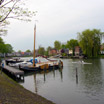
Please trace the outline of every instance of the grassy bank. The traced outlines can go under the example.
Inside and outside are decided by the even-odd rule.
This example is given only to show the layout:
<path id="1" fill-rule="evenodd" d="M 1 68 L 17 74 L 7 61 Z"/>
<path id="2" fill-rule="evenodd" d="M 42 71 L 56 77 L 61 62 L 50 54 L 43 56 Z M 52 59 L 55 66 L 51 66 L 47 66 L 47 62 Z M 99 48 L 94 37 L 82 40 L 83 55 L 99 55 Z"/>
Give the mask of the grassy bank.
<path id="1" fill-rule="evenodd" d="M 1 74 L 0 72 L 0 104 L 53 104 L 52 102 L 44 98 L 29 91 L 25 89 L 20 85 L 14 81 L 6 75 L 3 73 Z"/>

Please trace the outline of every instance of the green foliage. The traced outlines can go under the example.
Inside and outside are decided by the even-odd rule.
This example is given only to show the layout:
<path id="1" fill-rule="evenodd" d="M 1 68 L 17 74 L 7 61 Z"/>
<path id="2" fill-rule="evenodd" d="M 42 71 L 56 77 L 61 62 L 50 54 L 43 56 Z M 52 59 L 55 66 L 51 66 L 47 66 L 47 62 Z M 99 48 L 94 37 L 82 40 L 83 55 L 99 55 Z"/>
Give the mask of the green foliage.
<path id="1" fill-rule="evenodd" d="M 61 42 L 56 40 L 54 43 L 54 48 L 58 50 L 61 49 Z"/>
<path id="2" fill-rule="evenodd" d="M 48 56 L 49 55 L 47 50 L 46 52 L 45 50 L 44 55 Z"/>
<path id="3" fill-rule="evenodd" d="M 0 44 L 4 44 L 4 42 L 2 38 L 0 36 Z"/>
<path id="4" fill-rule="evenodd" d="M 20 50 L 18 50 L 18 52 L 23 52 Z"/>
<path id="5" fill-rule="evenodd" d="M 45 52 L 45 55 L 48 56 L 49 55 L 49 51 L 53 48 L 50 46 L 48 46 Z"/>
<path id="6" fill-rule="evenodd" d="M 5 51 L 5 45 L 3 40 L 0 36 L 0 53 L 4 53 Z"/>
<path id="7" fill-rule="evenodd" d="M 78 41 L 74 39 L 69 40 L 71 41 L 67 41 L 67 48 L 72 49 L 76 48 L 75 47 L 75 46 L 79 46 Z"/>
<path id="8" fill-rule="evenodd" d="M 5 53 L 6 49 L 6 48 L 5 44 L 1 44 L 0 42 L 0 53 Z"/>
<path id="9" fill-rule="evenodd" d="M 44 55 L 45 54 L 45 50 L 43 46 L 42 48 L 41 45 L 38 50 L 39 55 Z"/>
<path id="10" fill-rule="evenodd" d="M 79 46 L 78 41 L 74 39 L 69 40 L 71 41 L 67 41 L 66 47 L 70 49 L 71 50 L 73 50 L 73 56 L 74 54 L 75 46 Z"/>
<path id="11" fill-rule="evenodd" d="M 65 53 L 60 54 L 63 56 L 67 56 L 67 54 Z"/>
<path id="12" fill-rule="evenodd" d="M 53 48 L 50 46 L 48 46 L 46 50 L 48 51 Z"/>
<path id="13" fill-rule="evenodd" d="M 25 51 L 27 52 L 32 52 L 29 50 L 29 49 Z"/>
<path id="14" fill-rule="evenodd" d="M 9 44 L 5 44 L 2 38 L 0 36 L 0 53 L 11 53 L 13 50 L 12 46 Z"/>
<path id="15" fill-rule="evenodd" d="M 13 51 L 13 47 L 9 44 L 5 44 L 5 50 L 6 48 L 5 53 L 12 53 Z"/>
<path id="16" fill-rule="evenodd" d="M 82 32 L 83 33 L 78 33 L 78 36 L 79 44 L 82 49 L 83 53 L 89 57 L 97 57 L 100 52 L 100 50 L 101 40 L 104 33 L 97 29 L 93 29 L 93 30 L 88 29 Z"/>
<path id="17" fill-rule="evenodd" d="M 61 47 L 61 49 L 66 49 L 68 47 L 64 44 L 62 44 Z"/>

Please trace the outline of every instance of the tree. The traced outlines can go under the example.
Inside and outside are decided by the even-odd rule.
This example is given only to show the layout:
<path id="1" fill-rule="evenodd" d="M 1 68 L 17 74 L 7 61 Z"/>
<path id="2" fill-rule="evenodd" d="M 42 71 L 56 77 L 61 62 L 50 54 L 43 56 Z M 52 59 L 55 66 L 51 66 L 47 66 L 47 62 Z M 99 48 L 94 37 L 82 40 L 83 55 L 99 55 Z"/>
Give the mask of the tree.
<path id="1" fill-rule="evenodd" d="M 67 49 L 66 44 L 62 44 L 61 47 L 62 49 L 66 49 L 66 47 Z"/>
<path id="2" fill-rule="evenodd" d="M 9 44 L 5 44 L 2 38 L 0 36 L 0 53 L 11 53 L 13 51 L 13 47 Z"/>
<path id="3" fill-rule="evenodd" d="M 71 41 L 67 41 L 66 47 L 72 50 L 73 52 L 73 54 L 74 56 L 75 46 L 79 46 L 78 41 L 74 39 L 69 40 Z"/>
<path id="4" fill-rule="evenodd" d="M 56 40 L 54 43 L 54 48 L 58 50 L 61 49 L 61 42 Z"/>
<path id="5" fill-rule="evenodd" d="M 0 36 L 0 53 L 4 53 L 5 51 L 5 44 L 2 38 Z"/>
<path id="6" fill-rule="evenodd" d="M 6 48 L 5 44 L 1 44 L 0 42 L 0 53 L 5 53 L 6 49 Z"/>
<path id="7" fill-rule="evenodd" d="M 51 46 L 48 46 L 46 50 L 49 52 L 49 50 L 53 49 L 52 48 Z"/>
<path id="8" fill-rule="evenodd" d="M 45 55 L 48 56 L 49 55 L 49 51 L 53 48 L 50 46 L 48 46 L 45 52 Z"/>
<path id="9" fill-rule="evenodd" d="M 97 57 L 100 52 L 100 48 L 102 36 L 103 36 L 104 32 L 100 32 L 102 31 L 98 29 L 94 29 L 92 30 L 88 29 L 82 32 L 83 33 L 78 33 L 78 36 L 79 44 L 84 54 L 88 56 L 89 57 Z"/>
<path id="10" fill-rule="evenodd" d="M 0 28 L 1 26 L 0 31 L 0 35 L 6 34 L 7 33 L 6 26 L 7 24 L 8 26 L 9 22 L 7 19 L 11 18 L 19 20 L 30 21 L 30 18 L 36 14 L 36 12 L 32 12 L 27 9 L 28 8 L 23 8 L 21 2 L 21 0 L 1 0 L 0 3 Z"/>
<path id="11" fill-rule="evenodd" d="M 17 51 L 20 53 L 23 51 L 19 50 Z"/>
<path id="12" fill-rule="evenodd" d="M 45 54 L 45 50 L 44 47 L 39 46 L 38 53 L 40 55 L 44 55 Z"/>
<path id="13" fill-rule="evenodd" d="M 25 51 L 27 52 L 32 52 L 29 50 L 29 49 Z"/>
<path id="14" fill-rule="evenodd" d="M 0 36 L 0 44 L 4 44 L 4 42 L 2 38 Z"/>
<path id="15" fill-rule="evenodd" d="M 5 44 L 5 50 L 6 48 L 5 53 L 12 53 L 13 51 L 13 47 L 9 44 Z"/>

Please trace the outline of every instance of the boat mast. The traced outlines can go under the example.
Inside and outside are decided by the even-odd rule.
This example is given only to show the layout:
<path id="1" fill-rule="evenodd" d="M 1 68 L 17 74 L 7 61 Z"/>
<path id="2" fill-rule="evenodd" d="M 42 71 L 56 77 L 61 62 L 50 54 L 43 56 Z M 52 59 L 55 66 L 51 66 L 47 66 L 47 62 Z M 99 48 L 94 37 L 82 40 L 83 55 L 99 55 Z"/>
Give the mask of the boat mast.
<path id="1" fill-rule="evenodd" d="M 34 30 L 34 48 L 33 61 L 33 66 L 35 66 L 35 46 L 36 34 L 36 25 L 35 23 Z"/>

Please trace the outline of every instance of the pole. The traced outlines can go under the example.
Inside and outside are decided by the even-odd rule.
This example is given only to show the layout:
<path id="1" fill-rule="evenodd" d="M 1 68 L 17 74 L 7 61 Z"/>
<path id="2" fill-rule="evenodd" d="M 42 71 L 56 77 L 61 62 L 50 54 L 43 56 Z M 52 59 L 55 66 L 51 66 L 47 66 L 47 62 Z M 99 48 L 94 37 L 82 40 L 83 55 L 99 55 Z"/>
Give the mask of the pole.
<path id="1" fill-rule="evenodd" d="M 78 85 L 78 72 L 76 67 L 76 82 Z"/>
<path id="2" fill-rule="evenodd" d="M 36 72 L 34 75 L 35 87 L 35 89 L 36 95 L 38 91 L 36 78 Z"/>
<path id="3" fill-rule="evenodd" d="M 34 48 L 33 61 L 33 66 L 35 66 L 35 46 L 36 34 L 36 25 L 35 23 L 34 30 Z"/>

